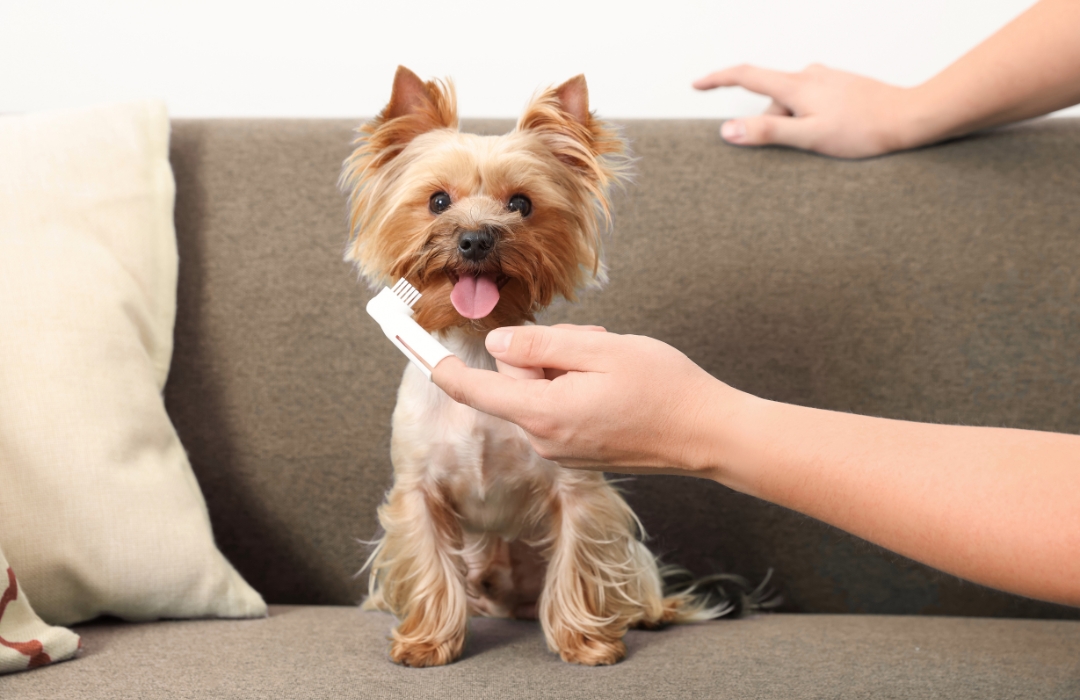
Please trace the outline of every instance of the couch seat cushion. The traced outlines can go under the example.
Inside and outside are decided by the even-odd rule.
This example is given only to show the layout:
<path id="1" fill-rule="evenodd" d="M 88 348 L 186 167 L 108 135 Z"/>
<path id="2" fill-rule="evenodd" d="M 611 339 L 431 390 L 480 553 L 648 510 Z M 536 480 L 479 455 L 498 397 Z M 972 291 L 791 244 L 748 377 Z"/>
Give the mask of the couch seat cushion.
<path id="1" fill-rule="evenodd" d="M 216 620 L 145 623 L 94 623 L 77 627 L 86 648 L 80 660 L 0 679 L 0 697 L 25 699 L 226 697 L 231 698 L 620 698 L 823 698 L 846 697 L 905 698 L 1080 698 L 1080 621 L 935 617 L 779 614 L 628 633 L 628 658 L 612 668 L 570 667 L 546 650 L 538 624 L 474 618 L 465 658 L 447 667 L 415 670 L 396 666 L 387 659 L 387 636 L 394 620 L 388 615 L 344 607 L 271 606 L 270 618 L 254 620 Z"/>

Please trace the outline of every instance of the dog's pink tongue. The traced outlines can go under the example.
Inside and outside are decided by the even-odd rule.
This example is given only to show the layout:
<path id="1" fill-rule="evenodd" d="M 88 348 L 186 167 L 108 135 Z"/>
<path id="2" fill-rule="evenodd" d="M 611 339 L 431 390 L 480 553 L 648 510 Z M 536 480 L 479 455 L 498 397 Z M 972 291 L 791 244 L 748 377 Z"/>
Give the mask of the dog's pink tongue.
<path id="1" fill-rule="evenodd" d="M 489 275 L 481 275 L 476 277 L 470 276 L 462 276 L 454 286 L 450 298 L 453 305 L 460 315 L 470 319 L 479 319 L 489 315 L 498 302 L 500 297 L 499 289 L 493 277 Z"/>

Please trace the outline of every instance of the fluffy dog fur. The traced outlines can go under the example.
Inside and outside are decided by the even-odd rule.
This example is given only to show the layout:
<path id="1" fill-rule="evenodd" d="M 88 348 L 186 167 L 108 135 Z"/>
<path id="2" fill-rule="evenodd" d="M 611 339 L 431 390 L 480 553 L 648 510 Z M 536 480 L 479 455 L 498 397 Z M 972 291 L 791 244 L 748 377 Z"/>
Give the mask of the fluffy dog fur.
<path id="1" fill-rule="evenodd" d="M 415 667 L 449 664 L 462 654 L 469 614 L 540 619 L 549 647 L 568 662 L 592 665 L 616 663 L 625 655 L 624 634 L 629 627 L 708 618 L 719 613 L 688 593 L 665 597 L 657 561 L 639 539 L 641 524 L 617 491 L 598 473 L 566 470 L 537 456 L 519 427 L 455 403 L 410 364 L 405 371 L 393 418 L 392 457 L 396 480 L 378 514 L 384 533 L 370 559 L 370 594 L 363 607 L 391 611 L 401 622 L 392 634 L 392 660 Z M 389 103 L 376 119 L 360 127 L 355 151 L 345 164 L 341 184 L 350 196 L 352 238 L 346 256 L 375 287 L 404 277 L 424 295 L 415 308 L 417 321 L 470 366 L 495 369 L 483 338 L 492 328 L 529 322 L 558 296 L 573 300 L 576 290 L 604 281 L 600 236 L 610 225 L 609 190 L 625 176 L 628 162 L 624 140 L 590 112 L 583 75 L 535 96 L 513 132 L 493 138 L 458 132 L 454 89 L 450 83 L 424 82 L 406 68 L 398 68 Z M 499 286 L 498 303 L 483 319 L 464 318 L 452 304 L 451 293 L 459 278 L 485 275 Z M 466 232 L 484 230 L 495 238 L 490 254 L 477 262 L 464 256 L 458 243 Z M 531 211 L 514 210 L 507 204 L 515 195 L 529 198 Z M 437 192 L 447 194 L 451 205 L 440 212 L 432 201 Z"/>

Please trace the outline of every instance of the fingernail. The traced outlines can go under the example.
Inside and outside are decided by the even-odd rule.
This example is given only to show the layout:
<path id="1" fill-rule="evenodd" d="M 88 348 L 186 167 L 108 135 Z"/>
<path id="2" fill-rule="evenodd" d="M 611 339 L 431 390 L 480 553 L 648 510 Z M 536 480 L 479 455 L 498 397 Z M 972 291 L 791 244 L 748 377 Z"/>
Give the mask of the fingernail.
<path id="1" fill-rule="evenodd" d="M 721 135 L 726 141 L 738 143 L 746 139 L 746 128 L 744 123 L 739 120 L 728 120 L 721 125 Z"/>
<path id="2" fill-rule="evenodd" d="M 491 354 L 500 354 L 504 352 L 508 349 L 513 333 L 512 329 L 506 328 L 499 328 L 489 332 L 485 341 L 486 347 Z"/>

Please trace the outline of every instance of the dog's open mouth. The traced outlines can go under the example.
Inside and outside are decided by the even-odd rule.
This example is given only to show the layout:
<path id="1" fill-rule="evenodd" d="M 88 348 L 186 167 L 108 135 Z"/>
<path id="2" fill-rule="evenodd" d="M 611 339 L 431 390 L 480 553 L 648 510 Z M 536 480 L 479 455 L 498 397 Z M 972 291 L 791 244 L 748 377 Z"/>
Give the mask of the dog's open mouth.
<path id="1" fill-rule="evenodd" d="M 458 313 L 462 316 L 469 319 L 482 319 L 491 313 L 499 301 L 501 288 L 509 279 L 503 275 L 492 273 L 482 273 L 476 275 L 466 274 L 459 276 L 454 285 L 450 298 L 451 302 Z"/>

